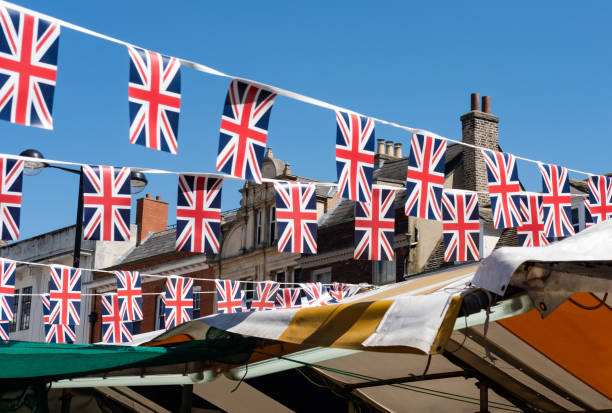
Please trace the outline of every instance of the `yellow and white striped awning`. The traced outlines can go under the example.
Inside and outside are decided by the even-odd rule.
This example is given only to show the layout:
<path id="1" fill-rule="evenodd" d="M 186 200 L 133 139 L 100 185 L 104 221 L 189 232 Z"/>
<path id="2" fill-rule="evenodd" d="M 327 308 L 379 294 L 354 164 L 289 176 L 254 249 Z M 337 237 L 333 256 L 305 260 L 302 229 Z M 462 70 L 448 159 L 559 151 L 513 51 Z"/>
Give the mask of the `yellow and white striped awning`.
<path id="1" fill-rule="evenodd" d="M 472 290 L 470 283 L 477 266 L 477 264 L 461 266 L 419 276 L 405 282 L 382 287 L 353 296 L 338 304 L 290 310 L 282 310 L 229 314 L 217 314 L 193 321 L 163 334 L 151 343 L 173 341 L 173 337 L 188 335 L 195 339 L 205 337 L 205 332 L 210 326 L 233 333 L 294 344 L 306 347 L 325 347 L 361 350 L 434 354 L 442 351 L 454 326 L 461 306 L 462 296 Z"/>

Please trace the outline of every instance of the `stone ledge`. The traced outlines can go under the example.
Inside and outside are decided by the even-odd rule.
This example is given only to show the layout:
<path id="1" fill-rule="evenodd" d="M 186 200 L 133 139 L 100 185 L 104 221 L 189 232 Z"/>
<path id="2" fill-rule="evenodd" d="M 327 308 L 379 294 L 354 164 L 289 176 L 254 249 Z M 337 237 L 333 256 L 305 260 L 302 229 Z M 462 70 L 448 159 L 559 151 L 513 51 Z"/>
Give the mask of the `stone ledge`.
<path id="1" fill-rule="evenodd" d="M 499 123 L 499 118 L 496 116 L 489 113 L 487 113 L 479 111 L 471 111 L 461 116 L 460 119 L 462 121 L 474 118 L 477 119 L 481 119 L 497 123 Z"/>

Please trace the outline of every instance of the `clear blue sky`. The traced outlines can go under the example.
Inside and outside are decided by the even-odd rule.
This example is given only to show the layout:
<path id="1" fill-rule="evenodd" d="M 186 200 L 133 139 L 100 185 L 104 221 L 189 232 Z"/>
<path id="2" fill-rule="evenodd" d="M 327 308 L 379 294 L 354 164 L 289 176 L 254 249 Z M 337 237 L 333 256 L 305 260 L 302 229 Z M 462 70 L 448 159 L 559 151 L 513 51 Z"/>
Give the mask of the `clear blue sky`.
<path id="1" fill-rule="evenodd" d="M 500 144 L 508 152 L 597 173 L 612 172 L 610 158 L 611 132 L 611 62 L 610 51 L 612 2 L 377 2 L 306 2 L 114 1 L 41 1 L 18 1 L 22 5 L 156 51 L 200 62 L 220 70 L 310 95 L 363 113 L 456 138 L 461 136 L 459 116 L 469 110 L 469 92 L 492 96 L 492 110 L 500 119 Z M 183 68 L 178 156 L 158 152 L 128 143 L 128 56 L 124 47 L 62 28 L 53 114 L 55 129 L 51 131 L 0 122 L 1 152 L 17 154 L 28 148 L 37 148 L 48 158 L 112 165 L 129 165 L 175 170 L 214 171 L 221 111 L 229 80 Z M 334 145 L 336 120 L 331 112 L 279 96 L 272 111 L 268 140 L 276 156 L 290 162 L 294 174 L 335 181 Z M 75 223 L 77 176 L 46 169 L 36 177 L 25 177 L 21 227 L 21 239 Z M 176 176 L 150 176 L 147 191 L 170 202 L 170 223 L 174 223 Z M 519 175 L 530 190 L 541 190 L 537 166 L 519 162 Z M 240 182 L 225 185 L 222 209 L 238 207 Z M 407 151 L 408 133 L 377 124 L 376 136 L 403 142 Z"/>

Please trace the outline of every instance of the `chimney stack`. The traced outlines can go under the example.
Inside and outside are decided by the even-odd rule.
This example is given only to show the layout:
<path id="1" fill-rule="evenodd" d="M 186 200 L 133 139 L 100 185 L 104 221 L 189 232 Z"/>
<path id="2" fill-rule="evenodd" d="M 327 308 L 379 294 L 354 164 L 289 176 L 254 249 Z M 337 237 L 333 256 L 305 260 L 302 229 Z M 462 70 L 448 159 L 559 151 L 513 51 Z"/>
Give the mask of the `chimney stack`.
<path id="1" fill-rule="evenodd" d="M 402 143 L 395 143 L 394 148 L 394 156 L 398 158 L 402 158 Z"/>
<path id="2" fill-rule="evenodd" d="M 393 156 L 393 146 L 394 142 L 389 140 L 390 141 L 386 141 L 386 155 L 391 156 Z"/>
<path id="3" fill-rule="evenodd" d="M 152 199 L 150 194 L 146 194 L 146 196 L 137 200 L 136 223 L 138 227 L 137 234 L 137 244 L 140 244 L 144 238 L 146 238 L 149 232 L 157 232 L 165 230 L 167 227 L 168 213 L 168 203 L 161 200 L 161 196 L 156 196 L 156 198 Z"/>
<path id="4" fill-rule="evenodd" d="M 463 142 L 496 151 L 498 150 L 498 128 L 499 118 L 490 113 L 491 104 L 489 96 L 483 96 L 482 101 L 482 106 L 483 112 L 479 110 L 479 93 L 471 93 L 471 111 L 460 117 L 462 125 L 462 138 Z M 488 194 L 487 169 L 480 149 L 468 147 L 463 147 L 464 184 L 463 189 L 481 192 L 479 195 L 479 207 L 490 206 L 490 199 Z"/>
<path id="5" fill-rule="evenodd" d="M 376 154 L 380 155 L 385 153 L 385 140 L 380 138 L 378 139 L 377 140 L 377 149 Z"/>

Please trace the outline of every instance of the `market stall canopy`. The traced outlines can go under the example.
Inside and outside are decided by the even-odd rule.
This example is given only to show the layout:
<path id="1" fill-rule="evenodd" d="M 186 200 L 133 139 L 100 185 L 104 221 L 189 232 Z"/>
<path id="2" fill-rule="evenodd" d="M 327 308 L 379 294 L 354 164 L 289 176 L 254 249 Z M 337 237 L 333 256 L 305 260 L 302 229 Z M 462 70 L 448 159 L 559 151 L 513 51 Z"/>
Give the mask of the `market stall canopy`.
<path id="1" fill-rule="evenodd" d="M 408 281 L 365 292 L 333 305 L 297 309 L 213 315 L 196 320 L 171 330 L 154 340 L 149 344 L 163 344 L 187 336 L 200 339 L 210 327 L 237 334 L 310 347 L 325 347 L 360 350 L 432 354 L 441 352 L 453 329 L 460 310 L 463 296 L 475 290 L 469 285 L 477 265 L 471 264 L 452 268 L 416 277 Z"/>

